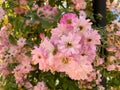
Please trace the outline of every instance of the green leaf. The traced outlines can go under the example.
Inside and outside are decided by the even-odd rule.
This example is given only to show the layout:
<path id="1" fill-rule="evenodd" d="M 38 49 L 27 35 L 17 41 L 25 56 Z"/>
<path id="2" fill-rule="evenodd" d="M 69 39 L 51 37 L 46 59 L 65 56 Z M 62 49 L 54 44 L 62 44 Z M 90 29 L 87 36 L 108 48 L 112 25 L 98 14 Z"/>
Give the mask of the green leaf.
<path id="1" fill-rule="evenodd" d="M 4 90 L 18 90 L 17 87 L 17 83 L 16 85 L 15 79 L 13 75 L 14 74 L 9 74 L 6 78 L 6 83 L 4 87 Z"/>
<path id="2" fill-rule="evenodd" d="M 115 0 L 110 0 L 110 4 L 111 3 Z"/>
<path id="3" fill-rule="evenodd" d="M 52 6 L 55 6 L 55 0 L 49 0 L 49 4 Z"/>
<path id="4" fill-rule="evenodd" d="M 11 44 L 16 45 L 17 45 L 17 42 L 15 38 L 11 35 L 9 35 L 9 40 Z"/>
<path id="5" fill-rule="evenodd" d="M 19 64 L 16 63 L 10 63 L 12 64 L 8 64 L 9 69 L 12 70 Z"/>
<path id="6" fill-rule="evenodd" d="M 31 56 L 31 51 L 29 51 L 25 53 L 25 55 L 30 56 Z"/>
<path id="7" fill-rule="evenodd" d="M 42 25 L 44 29 L 47 29 L 51 27 L 51 23 L 46 19 L 42 19 L 40 20 Z"/>

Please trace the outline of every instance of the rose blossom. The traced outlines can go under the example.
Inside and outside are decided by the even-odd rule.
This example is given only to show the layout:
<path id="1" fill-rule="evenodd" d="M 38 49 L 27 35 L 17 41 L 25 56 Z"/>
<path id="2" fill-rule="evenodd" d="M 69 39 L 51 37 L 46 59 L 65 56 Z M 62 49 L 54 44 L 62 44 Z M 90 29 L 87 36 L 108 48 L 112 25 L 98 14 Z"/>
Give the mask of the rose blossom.
<path id="1" fill-rule="evenodd" d="M 5 12 L 1 6 L 0 9 L 0 21 L 4 18 Z"/>

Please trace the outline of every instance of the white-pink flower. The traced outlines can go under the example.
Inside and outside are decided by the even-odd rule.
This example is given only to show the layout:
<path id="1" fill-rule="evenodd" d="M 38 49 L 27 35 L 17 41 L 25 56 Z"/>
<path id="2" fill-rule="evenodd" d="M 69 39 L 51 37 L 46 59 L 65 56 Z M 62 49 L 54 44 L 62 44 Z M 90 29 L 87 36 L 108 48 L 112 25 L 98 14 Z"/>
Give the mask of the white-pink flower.
<path id="1" fill-rule="evenodd" d="M 4 18 L 5 12 L 1 6 L 0 9 L 0 21 Z"/>
<path id="2" fill-rule="evenodd" d="M 8 68 L 8 63 L 6 62 L 1 62 L 0 60 L 0 73 L 4 79 L 10 72 Z"/>
<path id="3" fill-rule="evenodd" d="M 71 79 L 78 80 L 86 80 L 88 78 L 88 74 L 89 74 L 93 71 L 93 67 L 92 67 L 91 63 L 84 61 L 86 62 L 82 61 L 82 62 L 75 61 L 75 63 L 74 64 L 69 66 L 70 68 L 71 69 L 66 71 L 66 72 Z"/>
<path id="4" fill-rule="evenodd" d="M 115 65 L 113 63 L 112 65 L 109 65 L 105 68 L 109 71 L 115 70 Z"/>
<path id="5" fill-rule="evenodd" d="M 48 88 L 45 83 L 46 82 L 41 81 L 43 82 L 38 82 L 36 86 L 35 85 L 33 90 L 48 90 Z"/>
<path id="6" fill-rule="evenodd" d="M 32 55 L 32 64 L 34 65 L 39 64 L 39 69 L 44 71 L 48 71 L 50 69 L 48 60 L 51 60 L 47 58 L 49 58 L 49 53 L 41 46 L 39 47 L 34 47 L 34 51 L 33 49 L 31 53 Z"/>
<path id="7" fill-rule="evenodd" d="M 46 18 L 51 19 L 52 17 L 50 16 L 53 16 L 57 14 L 58 12 L 56 7 L 52 7 L 48 4 L 47 4 L 42 7 L 37 7 L 37 12 L 38 16 L 42 16 L 42 15 Z"/>
<path id="8" fill-rule="evenodd" d="M 68 29 L 66 25 L 67 24 L 57 24 L 59 25 L 55 28 L 51 30 L 51 35 L 52 33 L 51 40 L 53 42 L 55 43 L 53 44 L 58 44 L 58 43 L 57 39 L 58 41 L 62 35 L 67 35 L 69 31 L 70 33 L 71 31 L 71 29 Z"/>
<path id="9" fill-rule="evenodd" d="M 74 19 L 73 26 L 76 30 L 77 32 L 81 34 L 81 33 L 86 32 L 89 30 L 91 30 L 91 26 L 92 24 L 89 19 L 85 19 L 84 17 L 80 17 L 79 19 Z"/>
<path id="10" fill-rule="evenodd" d="M 83 36 L 84 34 L 84 40 L 87 40 L 85 42 L 91 45 L 99 45 L 100 44 L 100 40 L 101 38 L 99 34 L 98 35 L 98 31 L 94 30 L 91 30 L 84 32 Z"/>
<path id="11" fill-rule="evenodd" d="M 72 1 L 75 5 L 75 9 L 79 11 L 79 10 L 84 9 L 86 8 L 86 4 L 85 0 L 72 0 Z"/>
<path id="12" fill-rule="evenodd" d="M 21 47 L 23 47 L 26 43 L 26 39 L 22 37 L 23 38 L 19 38 L 17 42 L 17 45 Z"/>
<path id="13" fill-rule="evenodd" d="M 25 5 L 27 4 L 27 0 L 20 0 L 20 4 Z"/>
<path id="14" fill-rule="evenodd" d="M 82 10 L 78 12 L 80 13 L 79 14 L 80 18 L 86 18 L 87 17 L 86 13 Z"/>
<path id="15" fill-rule="evenodd" d="M 115 33 L 117 34 L 115 35 L 120 36 L 120 30 Z"/>
<path id="16" fill-rule="evenodd" d="M 49 53 L 53 53 L 53 52 L 55 48 L 53 44 L 52 44 L 48 38 L 44 38 L 44 40 L 41 44 L 42 47 Z"/>
<path id="17" fill-rule="evenodd" d="M 78 34 L 74 33 L 69 33 L 67 36 L 63 35 L 59 41 L 58 48 L 59 51 L 68 55 L 77 54 L 78 54 L 81 48 L 80 42 L 81 38 Z"/>

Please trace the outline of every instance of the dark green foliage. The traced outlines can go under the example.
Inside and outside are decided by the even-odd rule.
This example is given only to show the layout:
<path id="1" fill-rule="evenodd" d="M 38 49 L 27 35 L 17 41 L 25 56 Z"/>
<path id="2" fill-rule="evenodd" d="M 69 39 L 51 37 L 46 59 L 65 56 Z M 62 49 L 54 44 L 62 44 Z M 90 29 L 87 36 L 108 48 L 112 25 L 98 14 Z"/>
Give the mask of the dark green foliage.
<path id="1" fill-rule="evenodd" d="M 106 23 L 108 24 L 112 23 L 110 22 L 116 19 L 116 15 L 114 14 L 112 14 L 114 13 L 108 10 L 106 12 Z"/>
<path id="2" fill-rule="evenodd" d="M 69 78 L 63 73 L 57 73 L 57 72 L 53 74 L 49 72 L 43 72 L 39 70 L 36 71 L 29 72 L 31 73 L 28 75 L 28 80 L 31 81 L 32 84 L 35 85 L 38 83 L 36 82 L 45 81 L 47 85 L 50 89 L 51 90 L 56 90 L 60 89 L 65 90 L 81 90 L 78 88 L 77 81 L 72 82 L 74 81 Z"/>
<path id="3" fill-rule="evenodd" d="M 18 90 L 17 87 L 16 82 L 15 84 L 15 79 L 13 75 L 14 74 L 9 74 L 6 78 L 5 83 L 4 90 Z"/>
<path id="4" fill-rule="evenodd" d="M 9 40 L 11 44 L 16 45 L 17 45 L 17 42 L 15 38 L 11 35 L 9 35 Z"/>

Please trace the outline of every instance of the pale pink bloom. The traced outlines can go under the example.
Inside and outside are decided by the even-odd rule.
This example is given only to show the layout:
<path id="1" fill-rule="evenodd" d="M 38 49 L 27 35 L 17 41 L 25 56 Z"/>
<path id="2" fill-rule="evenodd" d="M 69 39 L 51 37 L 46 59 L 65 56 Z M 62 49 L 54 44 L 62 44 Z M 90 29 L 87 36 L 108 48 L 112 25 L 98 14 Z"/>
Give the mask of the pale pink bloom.
<path id="1" fill-rule="evenodd" d="M 36 65 L 37 64 L 41 61 L 46 61 L 41 59 L 46 59 L 47 53 L 42 50 L 45 50 L 41 47 L 37 47 L 35 46 L 31 53 L 32 55 L 32 63 Z"/>
<path id="2" fill-rule="evenodd" d="M 88 82 L 90 82 L 96 79 L 96 72 L 91 72 L 89 75 L 89 77 L 87 79 Z"/>
<path id="3" fill-rule="evenodd" d="M 1 62 L 0 60 L 0 73 L 4 79 L 9 73 L 10 73 L 8 67 L 8 63 L 6 62 Z"/>
<path id="4" fill-rule="evenodd" d="M 52 44 L 48 38 L 44 38 L 44 40 L 41 44 L 42 48 L 43 46 L 45 50 L 50 53 L 54 53 L 53 52 L 55 48 L 53 44 Z"/>
<path id="5" fill-rule="evenodd" d="M 112 23 L 116 25 L 117 25 L 118 28 L 120 28 L 120 22 L 118 20 L 114 20 Z"/>
<path id="6" fill-rule="evenodd" d="M 28 81 L 26 82 L 24 82 L 24 87 L 28 90 L 33 90 L 33 85 Z"/>
<path id="7" fill-rule="evenodd" d="M 8 39 L 9 33 L 7 30 L 9 29 L 5 26 L 3 26 L 0 30 L 0 38 Z"/>
<path id="8" fill-rule="evenodd" d="M 0 30 L 5 31 L 7 31 L 8 28 L 6 26 L 2 26 Z"/>
<path id="9" fill-rule="evenodd" d="M 84 37 L 86 41 L 84 41 L 91 45 L 99 45 L 101 43 L 100 40 L 101 39 L 100 35 L 99 35 L 97 30 L 90 30 L 84 33 Z"/>
<path id="10" fill-rule="evenodd" d="M 101 85 L 99 85 L 98 88 L 98 90 L 106 90 L 104 89 L 106 88 Z"/>
<path id="11" fill-rule="evenodd" d="M 107 57 L 107 58 L 110 63 L 112 63 L 117 60 L 116 56 L 111 56 L 113 55 Z"/>
<path id="12" fill-rule="evenodd" d="M 82 80 L 80 79 L 84 80 L 87 79 L 88 76 L 86 75 L 89 74 L 93 69 L 90 63 L 86 62 L 87 63 L 79 62 L 76 60 L 75 59 L 77 58 L 67 56 L 64 54 L 60 54 L 62 53 L 58 54 L 55 56 L 55 62 L 56 68 L 55 66 L 56 70 L 56 71 L 61 72 L 65 72 L 71 79 L 76 80 Z"/>
<path id="13" fill-rule="evenodd" d="M 23 47 L 26 43 L 26 39 L 22 37 L 18 39 L 17 44 L 18 46 Z"/>
<path id="14" fill-rule="evenodd" d="M 42 7 L 38 7 L 37 12 L 37 13 L 39 17 L 43 15 L 44 15 L 44 17 L 51 19 L 52 17 L 50 16 L 53 16 L 57 14 L 57 8 L 55 7 L 51 7 L 50 5 L 46 4 L 46 5 Z"/>
<path id="15" fill-rule="evenodd" d="M 4 18 L 5 12 L 1 6 L 0 9 L 0 21 Z"/>
<path id="16" fill-rule="evenodd" d="M 116 65 L 117 72 L 118 71 L 120 71 L 120 65 Z"/>
<path id="17" fill-rule="evenodd" d="M 65 72 L 71 69 L 70 66 L 74 66 L 75 62 L 73 59 L 73 57 L 70 57 L 66 55 L 61 53 L 57 53 L 54 58 L 54 62 L 55 64 L 54 69 L 55 67 L 56 71 L 61 72 Z"/>
<path id="18" fill-rule="evenodd" d="M 32 50 L 31 55 L 32 53 L 32 64 L 37 65 L 35 64 L 39 64 L 39 69 L 44 71 L 48 71 L 49 69 L 49 62 L 47 61 L 48 57 L 48 53 L 44 48 L 40 46 L 41 47 L 33 47 L 36 49 Z"/>
<path id="19" fill-rule="evenodd" d="M 52 29 L 51 31 L 52 35 L 51 38 L 51 42 L 56 45 L 57 43 L 58 45 L 58 41 L 61 37 L 61 36 L 69 34 L 67 33 L 72 31 L 73 30 L 66 28 L 68 27 L 64 24 L 58 24 L 57 28 Z"/>
<path id="20" fill-rule="evenodd" d="M 87 17 L 86 13 L 82 10 L 78 12 L 80 13 L 79 14 L 80 18 L 86 18 Z"/>
<path id="21" fill-rule="evenodd" d="M 84 9 L 86 8 L 86 4 L 85 0 L 72 0 L 72 1 L 75 5 L 75 9 L 79 11 L 79 10 Z"/>
<path id="22" fill-rule="evenodd" d="M 90 61 L 88 62 L 93 62 L 94 58 L 95 60 L 96 52 L 96 47 L 94 46 L 92 46 L 92 48 L 89 47 L 88 45 L 84 44 L 81 46 L 80 54 L 79 55 L 79 59 L 81 60 L 85 60 L 83 59 Z M 93 47 L 95 48 L 93 49 L 92 50 Z"/>
<path id="23" fill-rule="evenodd" d="M 88 63 L 78 62 L 80 63 L 76 62 L 74 65 L 73 67 L 73 65 L 69 67 L 72 69 L 67 71 L 66 72 L 71 79 L 78 80 L 84 80 L 88 79 L 88 74 L 90 74 L 93 70 L 92 65 Z"/>
<path id="24" fill-rule="evenodd" d="M 83 17 L 80 18 L 75 20 L 74 19 L 73 26 L 76 30 L 76 31 L 80 33 L 87 32 L 89 30 L 91 30 L 91 26 L 92 24 L 89 19 L 86 19 Z"/>
<path id="25" fill-rule="evenodd" d="M 29 26 L 30 24 L 30 20 L 26 20 L 25 22 L 26 26 Z"/>
<path id="26" fill-rule="evenodd" d="M 1 50 L 0 49 L 0 54 L 3 55 L 7 52 L 5 51 L 8 51 L 8 47 L 7 46 L 3 46 Z"/>
<path id="27" fill-rule="evenodd" d="M 105 68 L 109 71 L 115 70 L 115 65 L 113 63 L 112 65 L 109 65 Z"/>
<path id="28" fill-rule="evenodd" d="M 29 60 L 30 59 L 31 61 L 31 57 L 29 57 L 29 59 L 26 57 L 28 56 L 24 54 L 28 51 L 24 52 L 22 52 L 20 48 L 17 54 L 17 55 L 14 56 L 14 57 L 18 63 L 22 63 L 24 60 Z"/>
<path id="29" fill-rule="evenodd" d="M 48 38 L 43 39 L 45 40 L 40 44 L 41 49 L 42 48 L 45 50 L 40 49 L 42 50 L 40 52 L 43 54 L 44 53 L 48 54 L 46 56 L 41 58 L 42 59 L 39 63 L 39 69 L 42 70 L 46 71 L 46 70 L 50 69 L 50 68 L 53 64 L 54 60 L 53 62 L 53 56 L 55 48 L 53 44 L 52 44 Z"/>
<path id="30" fill-rule="evenodd" d="M 13 63 L 13 56 L 8 54 L 4 54 L 4 56 L 3 56 L 5 61 L 7 61 L 9 63 Z"/>
<path id="31" fill-rule="evenodd" d="M 37 20 L 33 23 L 36 25 L 37 25 L 41 22 L 38 20 Z"/>
<path id="32" fill-rule="evenodd" d="M 23 67 L 21 66 L 16 66 L 13 71 L 16 82 L 17 83 L 23 83 L 24 79 L 24 74 L 23 74 L 21 69 L 23 69 Z"/>
<path id="33" fill-rule="evenodd" d="M 107 0 L 106 5 L 107 3 L 107 8 L 111 10 L 116 8 L 116 6 L 118 2 L 118 0 L 113 0 L 112 4 L 110 1 L 111 0 Z"/>
<path id="34" fill-rule="evenodd" d="M 57 7 L 53 7 L 53 11 L 52 9 L 53 13 L 53 14 L 57 14 L 58 12 Z"/>
<path id="35" fill-rule="evenodd" d="M 85 17 L 81 17 L 78 21 L 78 19 L 77 15 L 72 13 L 67 13 L 69 14 L 64 14 L 60 21 L 57 28 L 53 29 L 52 28 L 51 34 L 52 32 L 51 38 L 49 39 L 45 37 L 41 43 L 39 47 L 35 47 L 33 51 L 32 49 L 31 55 L 32 53 L 32 63 L 36 65 L 37 64 L 39 64 L 39 69 L 45 71 L 49 71 L 53 73 L 56 71 L 57 72 L 65 72 L 71 79 L 76 80 L 91 80 L 88 78 L 90 74 L 93 70 L 92 63 L 95 58 L 96 54 L 96 45 L 99 44 L 100 44 L 100 36 L 97 31 L 93 31 L 92 27 L 91 29 L 91 25 L 92 23 L 87 19 L 86 21 Z M 79 32 L 79 29 L 83 29 L 84 32 Z M 68 27 L 69 25 L 75 27 L 69 28 Z M 68 24 L 67 20 L 69 20 L 70 18 L 70 23 Z M 99 64 L 102 64 L 100 61 Z M 99 80 L 97 81 L 100 81 L 100 77 Z M 83 26 L 82 28 L 80 27 Z M 48 8 L 50 8 L 49 6 Z"/>
<path id="36" fill-rule="evenodd" d="M 36 10 L 40 7 L 36 4 L 34 4 L 32 8 L 32 10 Z"/>
<path id="37" fill-rule="evenodd" d="M 80 42 L 81 38 L 78 34 L 73 33 L 69 33 L 68 36 L 63 35 L 61 38 L 61 40 L 59 40 L 58 49 L 59 51 L 68 55 L 77 54 L 78 54 L 81 48 Z"/>
<path id="38" fill-rule="evenodd" d="M 4 46 L 9 46 L 10 43 L 9 43 L 8 39 L 2 38 L 1 44 Z"/>
<path id="39" fill-rule="evenodd" d="M 115 33 L 117 34 L 115 35 L 120 36 L 120 30 Z"/>
<path id="40" fill-rule="evenodd" d="M 0 47 L 0 51 L 1 51 L 3 46 L 1 44 Z"/>
<path id="41" fill-rule="evenodd" d="M 86 2 L 84 1 L 80 3 L 79 2 L 75 5 L 75 9 L 79 11 L 79 10 L 87 8 L 86 7 Z"/>
<path id="42" fill-rule="evenodd" d="M 62 18 L 60 20 L 60 24 L 65 24 L 70 28 L 71 28 L 74 20 L 79 18 L 77 16 L 77 15 L 73 13 L 66 13 L 68 14 L 63 14 Z"/>
<path id="43" fill-rule="evenodd" d="M 104 63 L 104 59 L 103 58 L 99 58 L 99 60 L 98 58 L 95 64 L 95 66 L 98 66 L 103 64 Z"/>
<path id="44" fill-rule="evenodd" d="M 101 75 L 100 70 L 97 70 L 96 75 L 97 73 L 97 79 L 95 81 L 98 86 L 102 80 L 101 77 L 102 79 L 102 73 Z"/>
<path id="45" fill-rule="evenodd" d="M 115 54 L 116 57 L 119 58 L 120 58 L 120 51 L 117 51 Z"/>
<path id="46" fill-rule="evenodd" d="M 16 83 L 23 83 L 24 81 L 27 77 L 26 77 L 29 72 L 33 70 L 31 65 L 29 64 L 25 64 L 28 62 L 24 62 L 26 63 L 20 64 L 14 68 L 13 72 L 14 74 L 15 80 L 16 78 Z"/>
<path id="47" fill-rule="evenodd" d="M 116 47 L 114 46 L 108 46 L 110 47 L 106 48 L 106 50 L 112 52 L 116 52 Z"/>
<path id="48" fill-rule="evenodd" d="M 20 0 L 20 4 L 25 5 L 27 4 L 27 0 Z"/>
<path id="49" fill-rule="evenodd" d="M 31 66 L 31 62 L 29 61 L 31 61 L 31 57 L 29 57 L 25 55 L 23 55 L 21 60 L 21 64 L 25 69 L 24 68 L 24 73 L 28 73 L 33 70 L 35 69 Z"/>
<path id="50" fill-rule="evenodd" d="M 15 56 L 17 55 L 18 51 L 18 50 L 17 46 L 11 46 L 9 50 L 10 55 Z"/>
<path id="51" fill-rule="evenodd" d="M 33 90 L 48 90 L 48 88 L 45 83 L 46 82 L 41 81 L 43 82 L 38 82 L 36 86 L 35 85 Z"/>
<path id="52" fill-rule="evenodd" d="M 23 8 L 24 7 L 15 7 L 14 9 L 14 13 L 17 14 L 25 14 L 29 11 L 28 10 Z"/>

